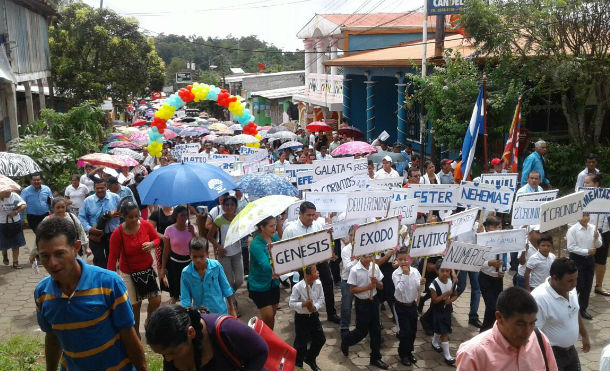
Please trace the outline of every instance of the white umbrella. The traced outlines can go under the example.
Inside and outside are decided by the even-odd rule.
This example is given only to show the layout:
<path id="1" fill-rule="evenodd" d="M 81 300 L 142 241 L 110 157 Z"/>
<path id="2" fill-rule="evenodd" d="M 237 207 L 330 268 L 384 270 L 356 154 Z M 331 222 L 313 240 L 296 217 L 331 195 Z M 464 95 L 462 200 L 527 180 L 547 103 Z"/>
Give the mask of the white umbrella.
<path id="1" fill-rule="evenodd" d="M 279 150 L 283 150 L 289 148 L 295 148 L 302 147 L 303 145 L 302 143 L 295 141 L 290 141 L 283 144 L 279 147 Z"/>
<path id="2" fill-rule="evenodd" d="M 253 201 L 246 205 L 242 211 L 237 214 L 231 223 L 227 232 L 225 240 L 225 246 L 231 245 L 256 230 L 256 224 L 270 216 L 277 216 L 284 212 L 288 207 L 297 202 L 302 202 L 298 198 L 289 196 L 279 195 L 270 195 Z"/>
<path id="3" fill-rule="evenodd" d="M 260 141 L 255 137 L 251 135 L 244 134 L 240 134 L 232 137 L 229 137 L 224 144 L 231 145 L 243 144 L 256 143 Z"/>
<path id="4" fill-rule="evenodd" d="M 109 154 L 110 153 L 114 155 L 124 155 L 134 159 L 138 161 L 140 161 L 144 160 L 144 156 L 140 153 L 130 149 L 126 148 L 113 148 L 109 150 Z"/>
<path id="5" fill-rule="evenodd" d="M 296 134 L 289 131 L 280 131 L 269 135 L 269 138 L 282 140 L 286 140 L 293 141 L 297 139 L 297 135 Z"/>

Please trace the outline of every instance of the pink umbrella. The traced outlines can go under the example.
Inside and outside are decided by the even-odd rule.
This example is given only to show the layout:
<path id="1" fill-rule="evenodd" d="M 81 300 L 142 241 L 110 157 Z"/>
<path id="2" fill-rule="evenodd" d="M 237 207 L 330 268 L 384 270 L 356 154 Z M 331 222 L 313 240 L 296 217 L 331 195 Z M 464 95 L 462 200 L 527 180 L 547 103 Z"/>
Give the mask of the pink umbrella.
<path id="1" fill-rule="evenodd" d="M 0 174 L 0 192 L 11 191 L 19 191 L 21 188 L 18 184 L 11 179 L 5 176 Z"/>
<path id="2" fill-rule="evenodd" d="M 148 142 L 149 136 L 148 138 L 148 133 L 145 131 L 138 131 L 130 136 L 129 139 L 134 142 L 136 142 L 141 144 L 145 144 Z"/>
<path id="3" fill-rule="evenodd" d="M 352 142 L 348 142 L 343 144 L 339 146 L 333 151 L 332 151 L 331 155 L 335 156 L 346 155 L 363 154 L 372 153 L 378 152 L 376 148 L 365 142 L 359 141 L 354 141 Z"/>
<path id="4" fill-rule="evenodd" d="M 137 149 L 141 149 L 141 146 L 136 143 L 132 142 L 118 141 L 114 141 L 109 144 L 109 148 L 120 148 Z"/>
<path id="5" fill-rule="evenodd" d="M 90 153 L 79 158 L 78 160 L 96 166 L 104 166 L 113 168 L 117 168 L 125 166 L 135 166 L 138 162 L 126 156 L 118 155 L 112 155 L 105 153 Z"/>
<path id="6" fill-rule="evenodd" d="M 321 132 L 319 131 L 325 132 L 329 132 L 333 130 L 331 126 L 330 127 L 327 123 L 320 121 L 316 121 L 311 123 L 306 126 L 306 129 L 311 132 Z"/>
<path id="7" fill-rule="evenodd" d="M 213 141 L 217 139 L 217 136 L 213 134 L 209 134 L 211 135 L 207 135 L 202 138 L 205 141 Z"/>
<path id="8" fill-rule="evenodd" d="M 163 138 L 167 140 L 170 140 L 178 136 L 178 134 L 173 131 L 169 129 L 165 129 L 163 134 Z"/>

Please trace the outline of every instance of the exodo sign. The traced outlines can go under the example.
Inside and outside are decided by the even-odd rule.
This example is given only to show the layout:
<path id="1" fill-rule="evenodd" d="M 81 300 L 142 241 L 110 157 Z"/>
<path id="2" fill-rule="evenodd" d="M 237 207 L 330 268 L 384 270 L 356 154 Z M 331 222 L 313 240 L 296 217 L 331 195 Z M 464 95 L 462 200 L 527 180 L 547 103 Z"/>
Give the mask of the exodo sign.
<path id="1" fill-rule="evenodd" d="M 392 217 L 390 218 L 384 219 L 361 225 L 356 229 L 352 254 L 352 256 L 361 256 L 380 251 L 384 251 L 390 249 L 395 249 L 399 244 L 399 239 L 400 223 L 398 217 Z"/>

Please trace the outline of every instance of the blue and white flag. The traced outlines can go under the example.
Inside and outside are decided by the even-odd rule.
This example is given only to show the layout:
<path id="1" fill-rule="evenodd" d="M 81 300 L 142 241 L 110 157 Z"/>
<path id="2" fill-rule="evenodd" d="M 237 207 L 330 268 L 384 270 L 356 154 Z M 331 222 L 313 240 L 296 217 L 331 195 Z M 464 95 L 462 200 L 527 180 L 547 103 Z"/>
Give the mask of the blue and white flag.
<path id="1" fill-rule="evenodd" d="M 462 148 L 462 163 L 461 168 L 463 179 L 466 179 L 470 172 L 475 153 L 478 134 L 484 134 L 484 126 L 483 87 L 481 87 L 476 101 L 469 125 L 467 129 Z"/>

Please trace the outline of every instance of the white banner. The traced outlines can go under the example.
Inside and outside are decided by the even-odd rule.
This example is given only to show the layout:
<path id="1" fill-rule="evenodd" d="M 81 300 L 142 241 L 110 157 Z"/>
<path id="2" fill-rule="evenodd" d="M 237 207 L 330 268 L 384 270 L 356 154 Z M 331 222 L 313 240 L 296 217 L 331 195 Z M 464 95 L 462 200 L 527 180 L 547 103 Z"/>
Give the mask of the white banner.
<path id="1" fill-rule="evenodd" d="M 402 188 L 403 181 L 402 177 L 393 178 L 379 179 L 370 179 L 367 174 L 367 188 L 371 190 L 379 189 L 383 189 L 388 190 L 386 189 Z"/>
<path id="2" fill-rule="evenodd" d="M 328 231 L 324 230 L 300 236 L 290 239 L 276 242 L 270 245 L 269 249 L 271 257 L 273 261 L 273 270 L 276 275 L 280 275 L 288 272 L 297 271 L 305 266 L 331 259 L 333 256 L 333 251 L 331 245 L 331 236 Z"/>
<path id="3" fill-rule="evenodd" d="M 185 144 L 177 144 L 172 148 L 171 153 L 174 158 L 179 161 L 182 160 L 184 154 L 189 153 L 194 154 L 198 153 L 201 147 L 201 143 L 187 143 Z"/>
<path id="4" fill-rule="evenodd" d="M 389 209 L 392 198 L 392 194 L 388 191 L 366 191 L 364 192 L 350 192 L 348 198 L 346 212 L 346 219 L 360 218 L 364 216 L 369 217 L 386 217 Z"/>
<path id="5" fill-rule="evenodd" d="M 444 222 L 450 222 L 451 224 L 450 233 L 451 231 L 451 237 L 454 238 L 462 234 L 472 231 L 475 222 L 480 208 L 474 208 L 472 209 L 468 209 L 459 213 L 454 214 L 449 216 L 445 218 Z"/>
<path id="6" fill-rule="evenodd" d="M 223 154 L 211 154 L 209 159 L 211 160 L 209 161 L 216 160 L 222 160 L 223 162 L 227 161 L 226 162 L 230 161 L 235 162 L 239 161 L 239 155 Z"/>
<path id="7" fill-rule="evenodd" d="M 399 244 L 399 240 L 400 224 L 397 217 L 393 217 L 384 219 L 361 225 L 356 229 L 352 256 L 360 256 L 390 249 L 395 249 Z"/>
<path id="8" fill-rule="evenodd" d="M 447 252 L 443 258 L 441 268 L 448 269 L 453 269 L 463 271 L 479 272 L 481 268 L 486 260 L 486 257 L 490 250 L 490 247 L 486 246 L 481 246 L 458 241 L 452 241 Z"/>
<path id="9" fill-rule="evenodd" d="M 459 206 L 468 208 L 473 207 L 479 207 L 485 210 L 506 213 L 510 213 L 514 194 L 514 191 L 507 187 L 498 187 L 494 185 L 462 181 L 457 204 Z"/>
<path id="10" fill-rule="evenodd" d="M 395 216 L 402 216 L 401 220 L 401 224 L 406 225 L 411 224 L 415 224 L 417 217 L 419 201 L 416 199 L 406 199 L 397 201 L 392 199 L 390 203 L 389 211 L 387 215 L 388 217 Z"/>
<path id="11" fill-rule="evenodd" d="M 539 223 L 540 207 L 542 203 L 541 201 L 519 201 L 513 203 L 512 218 L 511 223 L 513 227 L 518 227 L 526 225 L 534 225 Z"/>
<path id="12" fill-rule="evenodd" d="M 456 208 L 459 195 L 459 185 L 451 184 L 410 184 L 409 188 L 413 190 L 413 197 L 419 200 L 419 208 L 420 212 L 424 212 L 432 210 L 451 210 Z"/>
<path id="13" fill-rule="evenodd" d="M 477 233 L 476 244 L 480 246 L 487 246 L 491 247 L 490 253 L 497 254 L 515 252 L 523 251 L 525 248 L 527 229 L 519 228 L 520 229 L 502 230 L 489 232 Z"/>
<path id="14" fill-rule="evenodd" d="M 315 172 L 312 178 L 314 182 L 309 185 L 309 187 L 312 191 L 319 192 L 340 192 L 362 190 L 366 185 L 366 176 L 360 175 L 356 175 L 352 173 L 342 173 L 323 178 L 316 182 L 315 179 Z"/>
<path id="15" fill-rule="evenodd" d="M 299 190 L 311 189 L 311 184 L 313 184 L 313 172 L 314 171 L 311 170 L 307 171 L 301 171 L 297 172 L 296 176 L 296 180 L 297 188 Z"/>
<path id="16" fill-rule="evenodd" d="M 259 172 L 260 170 L 265 168 L 268 164 L 268 161 L 269 160 L 265 159 L 257 162 L 245 163 L 242 166 L 242 170 L 244 174 L 247 174 Z"/>
<path id="17" fill-rule="evenodd" d="M 256 162 L 264 160 L 268 160 L 269 155 L 267 150 L 259 148 L 253 148 L 245 146 L 240 147 L 240 153 L 243 148 L 247 148 L 249 149 L 248 153 L 241 154 L 239 157 L 241 162 L 249 163 Z"/>
<path id="18" fill-rule="evenodd" d="M 343 220 L 335 222 L 329 225 L 326 225 L 325 228 L 332 228 L 332 233 L 333 239 L 347 238 L 348 236 L 349 228 L 353 225 L 358 225 L 366 223 L 366 218 L 361 218 L 359 219 Z"/>
<path id="19" fill-rule="evenodd" d="M 584 212 L 591 214 L 606 214 L 610 213 L 610 188 L 580 188 L 579 191 L 585 192 L 584 197 Z"/>
<path id="20" fill-rule="evenodd" d="M 311 164 L 291 164 L 287 163 L 284 167 L 284 172 L 285 172 L 289 175 L 290 179 L 293 183 L 297 181 L 297 173 L 300 172 L 313 170 L 313 165 Z"/>
<path id="21" fill-rule="evenodd" d="M 186 163 L 186 162 L 199 163 L 206 163 L 208 159 L 208 154 L 202 153 L 193 154 L 189 153 L 183 153 L 182 156 L 181 160 Z"/>
<path id="22" fill-rule="evenodd" d="M 314 182 L 320 181 L 322 179 L 331 175 L 347 173 L 353 175 L 368 175 L 368 164 L 367 159 L 363 158 L 354 160 L 351 156 L 346 158 L 340 158 L 328 160 L 317 160 L 313 161 L 314 178 Z"/>
<path id="23" fill-rule="evenodd" d="M 300 208 L 300 204 L 304 201 L 299 201 L 289 206 L 287 210 L 287 218 L 284 224 L 291 221 L 296 220 L 299 216 Z"/>
<path id="24" fill-rule="evenodd" d="M 535 192 L 519 194 L 516 194 L 515 199 L 516 203 L 518 201 L 551 201 L 557 198 L 559 192 L 558 188 L 554 190 L 539 192 Z"/>
<path id="25" fill-rule="evenodd" d="M 540 231 L 544 232 L 569 223 L 576 222 L 582 218 L 584 206 L 584 196 L 585 192 L 580 191 L 560 198 L 555 200 L 543 203 L 540 208 L 540 217 L 539 221 L 540 227 Z"/>
<path id="26" fill-rule="evenodd" d="M 410 257 L 432 256 L 441 255 L 447 248 L 449 240 L 449 231 L 450 227 L 449 223 L 441 222 L 442 223 L 427 224 L 414 226 L 414 228 L 411 239 Z"/>
<path id="27" fill-rule="evenodd" d="M 343 212 L 346 210 L 348 197 L 348 193 L 335 193 L 313 192 L 304 192 L 304 200 L 312 202 L 316 207 L 316 211 L 321 212 Z"/>
<path id="28" fill-rule="evenodd" d="M 207 164 L 209 164 L 217 166 L 221 168 L 226 171 L 231 171 L 236 169 L 237 167 L 237 162 L 230 158 L 218 158 L 216 159 L 209 159 L 207 160 Z"/>
<path id="29" fill-rule="evenodd" d="M 481 175 L 481 182 L 487 184 L 492 184 L 498 186 L 511 188 L 515 192 L 518 188 L 518 173 L 485 173 Z"/>

